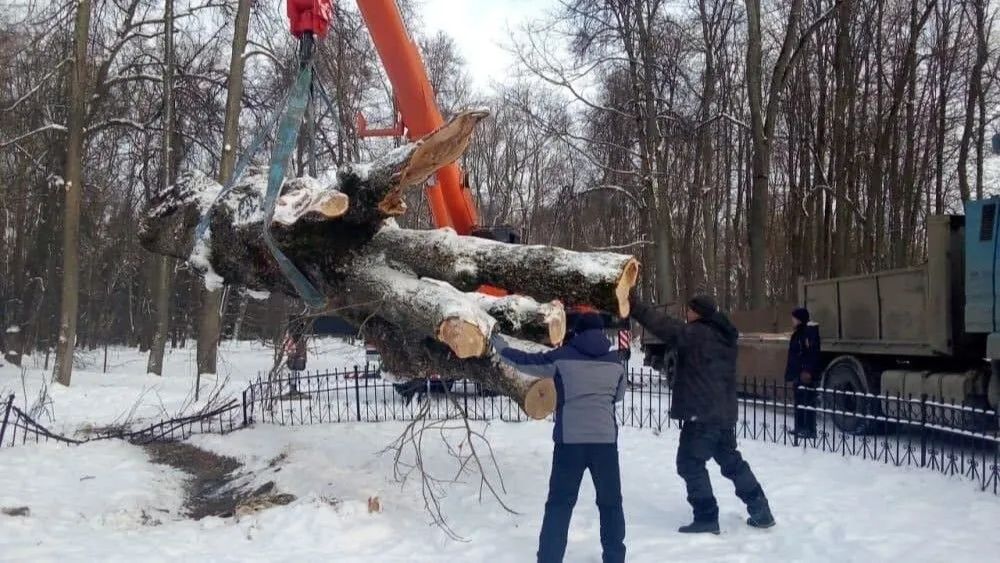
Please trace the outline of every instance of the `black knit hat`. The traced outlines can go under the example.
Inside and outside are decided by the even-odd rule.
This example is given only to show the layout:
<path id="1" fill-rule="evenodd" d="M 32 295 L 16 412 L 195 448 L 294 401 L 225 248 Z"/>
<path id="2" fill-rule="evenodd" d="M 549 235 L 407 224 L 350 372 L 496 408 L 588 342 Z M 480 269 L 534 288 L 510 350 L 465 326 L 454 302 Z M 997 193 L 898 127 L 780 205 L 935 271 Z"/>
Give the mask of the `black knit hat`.
<path id="1" fill-rule="evenodd" d="M 579 313 L 574 320 L 572 328 L 574 333 L 579 333 L 590 330 L 602 330 L 604 327 L 604 323 L 600 314 L 591 312 Z"/>
<path id="2" fill-rule="evenodd" d="M 810 315 L 809 310 L 803 307 L 799 307 L 792 312 L 792 316 L 799 321 L 804 324 L 809 323 L 810 319 Z"/>
<path id="3" fill-rule="evenodd" d="M 701 317 L 706 318 L 714 314 L 717 310 L 717 305 L 715 301 L 711 296 L 705 295 L 697 295 L 690 300 L 687 304 L 688 308 L 693 311 Z"/>

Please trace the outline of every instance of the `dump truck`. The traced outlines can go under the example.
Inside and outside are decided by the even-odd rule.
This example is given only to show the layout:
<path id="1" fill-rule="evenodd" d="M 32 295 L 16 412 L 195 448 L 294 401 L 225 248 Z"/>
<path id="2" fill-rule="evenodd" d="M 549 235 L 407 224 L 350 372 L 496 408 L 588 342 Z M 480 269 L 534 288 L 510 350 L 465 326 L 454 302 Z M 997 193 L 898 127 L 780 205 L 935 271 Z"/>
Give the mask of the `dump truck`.
<path id="1" fill-rule="evenodd" d="M 824 408 L 863 416 L 834 416 L 834 424 L 842 431 L 852 433 L 869 432 L 879 416 L 914 416 L 903 412 L 899 402 L 873 398 L 877 395 L 922 398 L 926 401 L 966 406 L 970 415 L 952 424 L 966 428 L 997 424 L 996 410 L 1000 399 L 1000 251 L 997 215 L 1000 198 L 966 202 L 965 215 L 935 215 L 927 219 L 927 260 L 921 266 L 827 279 L 800 281 L 797 301 L 809 309 L 813 320 L 819 325 L 822 349 L 821 388 L 836 392 L 823 394 Z M 749 334 L 741 335 L 739 378 L 782 379 L 789 334 Z M 647 333 L 641 338 L 647 366 L 670 370 L 669 352 Z"/>

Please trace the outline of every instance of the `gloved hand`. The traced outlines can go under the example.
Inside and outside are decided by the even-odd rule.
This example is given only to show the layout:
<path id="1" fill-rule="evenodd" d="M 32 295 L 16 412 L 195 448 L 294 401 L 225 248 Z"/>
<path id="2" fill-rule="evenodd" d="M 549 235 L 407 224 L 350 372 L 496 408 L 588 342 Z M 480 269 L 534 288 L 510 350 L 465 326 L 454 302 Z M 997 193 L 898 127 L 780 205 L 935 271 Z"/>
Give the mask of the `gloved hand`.
<path id="1" fill-rule="evenodd" d="M 633 287 L 630 292 L 628 298 L 629 303 L 630 307 L 630 317 L 632 311 L 637 307 L 638 299 L 636 291 L 636 287 Z"/>
<path id="2" fill-rule="evenodd" d="M 503 339 L 498 331 L 494 331 L 490 336 L 489 341 L 490 347 L 492 352 L 498 353 L 509 345 Z"/>

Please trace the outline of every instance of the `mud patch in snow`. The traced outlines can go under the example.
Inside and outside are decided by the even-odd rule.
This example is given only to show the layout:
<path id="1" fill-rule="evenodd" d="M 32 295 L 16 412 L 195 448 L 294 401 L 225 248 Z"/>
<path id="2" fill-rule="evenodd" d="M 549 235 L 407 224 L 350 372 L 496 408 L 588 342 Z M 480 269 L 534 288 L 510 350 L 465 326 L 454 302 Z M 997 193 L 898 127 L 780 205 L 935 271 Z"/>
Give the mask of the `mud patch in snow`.
<path id="1" fill-rule="evenodd" d="M 288 505 L 297 498 L 293 495 L 275 491 L 274 483 L 269 481 L 253 490 L 246 488 L 253 476 L 237 472 L 244 466 L 234 458 L 217 454 L 186 443 L 148 444 L 145 448 L 152 462 L 168 465 L 192 475 L 186 485 L 186 495 L 184 507 L 189 518 L 196 520 L 211 516 L 226 518 L 237 516 L 242 513 L 250 513 L 274 506 Z M 270 462 L 269 467 L 275 467 L 284 460 L 280 456 Z"/>

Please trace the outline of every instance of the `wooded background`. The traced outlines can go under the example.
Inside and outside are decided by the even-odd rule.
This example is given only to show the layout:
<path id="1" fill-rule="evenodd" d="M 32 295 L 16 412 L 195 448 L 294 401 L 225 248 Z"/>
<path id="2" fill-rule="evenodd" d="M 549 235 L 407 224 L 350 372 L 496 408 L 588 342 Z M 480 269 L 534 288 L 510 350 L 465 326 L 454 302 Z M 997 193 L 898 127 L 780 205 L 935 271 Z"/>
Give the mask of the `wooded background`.
<path id="1" fill-rule="evenodd" d="M 463 57 L 447 34 L 424 35 L 415 3 L 400 0 L 400 7 L 423 56 L 446 117 L 465 107 L 486 106 L 493 112 L 460 164 L 467 170 L 484 224 L 508 223 L 520 229 L 525 243 L 634 252 L 644 264 L 643 296 L 669 303 L 697 291 L 715 293 L 727 310 L 749 309 L 794 299 L 796 280 L 907 266 L 924 260 L 924 221 L 929 214 L 962 212 L 961 201 L 990 194 L 990 140 L 997 131 L 998 68 L 997 5 L 983 0 L 673 0 L 562 0 L 511 38 L 521 65 L 488 93 L 474 90 Z M 200 335 L 199 370 L 214 373 L 217 338 L 280 338 L 287 315 L 302 308 L 277 296 L 258 302 L 235 286 L 210 293 L 183 265 L 140 249 L 135 235 L 143 202 L 184 169 L 197 168 L 224 180 L 256 131 L 277 109 L 296 72 L 296 44 L 286 29 L 283 3 L 242 0 L 147 0 L 7 1 L 0 13 L 0 248 L 0 316 L 8 361 L 33 351 L 58 351 L 57 378 L 68 384 L 73 347 L 125 344 L 151 350 L 149 370 L 160 373 L 164 346 L 183 346 Z M 358 139 L 354 112 L 362 111 L 374 127 L 388 125 L 393 117 L 391 90 L 353 1 L 336 3 L 329 36 L 320 44 L 316 67 L 338 110 L 332 114 L 317 106 L 317 167 L 325 171 L 386 149 L 386 140 Z M 423 194 L 416 190 L 405 224 L 431 227 Z"/>

